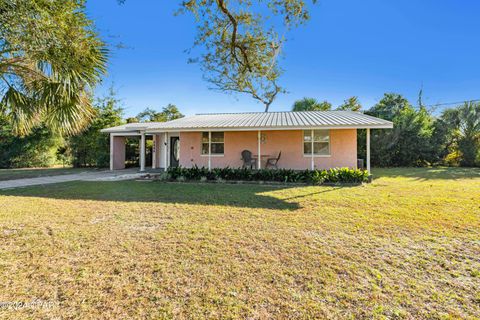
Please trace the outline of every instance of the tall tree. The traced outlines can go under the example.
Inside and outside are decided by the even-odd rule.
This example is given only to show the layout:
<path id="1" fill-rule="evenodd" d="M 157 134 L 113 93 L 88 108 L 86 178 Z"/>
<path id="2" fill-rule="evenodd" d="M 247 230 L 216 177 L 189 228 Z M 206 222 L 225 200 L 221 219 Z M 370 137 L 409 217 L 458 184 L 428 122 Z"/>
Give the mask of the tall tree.
<path id="1" fill-rule="evenodd" d="M 326 111 L 331 110 L 332 104 L 327 101 L 319 102 L 315 99 L 313 98 L 309 98 L 305 97 L 305 98 L 295 101 L 292 108 L 292 111 Z"/>
<path id="2" fill-rule="evenodd" d="M 167 106 L 162 109 L 162 113 L 164 116 L 165 121 L 169 121 L 177 119 L 184 117 L 184 116 L 179 110 L 177 106 L 173 104 L 168 104 Z"/>
<path id="3" fill-rule="evenodd" d="M 394 125 L 393 129 L 384 130 L 382 129 L 372 131 L 372 164 L 382 166 L 414 166 L 427 164 L 433 157 L 434 150 L 430 144 L 433 131 L 432 118 L 428 111 L 422 107 L 416 109 L 402 95 L 391 93 L 387 93 L 376 105 L 366 112 L 367 114 L 388 120 L 393 121 Z"/>
<path id="4" fill-rule="evenodd" d="M 169 104 L 163 108 L 161 112 L 158 112 L 150 108 L 147 108 L 136 116 L 139 122 L 164 122 L 174 120 L 180 118 L 184 116 L 174 104 Z"/>
<path id="5" fill-rule="evenodd" d="M 279 93 L 287 92 L 277 83 L 282 72 L 278 62 L 285 39 L 285 35 L 290 29 L 306 22 L 309 18 L 309 14 L 305 0 L 256 0 L 251 1 L 237 0 L 185 0 L 180 3 L 179 13 L 189 12 L 194 15 L 197 23 L 197 34 L 193 46 L 203 48 L 201 55 L 189 61 L 198 62 L 203 70 L 204 78 L 213 85 L 211 89 L 229 93 L 243 93 L 262 103 L 267 111 Z M 278 31 L 283 28 L 282 36 Z M 126 0 L 118 0 L 120 4 Z M 310 0 L 313 4 L 317 0 Z"/>
<path id="6" fill-rule="evenodd" d="M 393 93 L 385 93 L 383 98 L 367 112 L 370 113 L 368 114 L 378 117 L 391 121 L 397 116 L 401 114 L 401 112 L 412 107 L 408 100 L 399 94 Z"/>
<path id="7" fill-rule="evenodd" d="M 361 110 L 362 109 L 362 105 L 360 103 L 357 96 L 353 96 L 349 98 L 345 100 L 344 99 L 344 103 L 337 107 L 337 110 L 350 111 L 355 111 L 357 112 Z"/>
<path id="8" fill-rule="evenodd" d="M 309 14 L 304 0 L 260 0 L 254 1 L 232 0 L 188 0 L 182 2 L 181 12 L 192 12 L 198 24 L 195 45 L 203 48 L 204 52 L 198 60 L 204 73 L 205 79 L 213 85 L 212 89 L 228 92 L 248 94 L 263 104 L 266 112 L 278 94 L 286 91 L 277 83 L 282 71 L 277 61 L 286 38 L 278 33 L 279 28 L 283 28 L 285 33 L 291 28 L 303 23 L 309 19 Z"/>
<path id="9" fill-rule="evenodd" d="M 1 0 L 0 5 L 0 112 L 6 115 L 16 133 L 25 134 L 36 124 L 43 123 L 51 128 L 68 133 L 79 132 L 95 114 L 91 104 L 92 88 L 98 83 L 106 68 L 106 47 L 96 34 L 92 21 L 85 16 L 84 0 Z"/>
<path id="10" fill-rule="evenodd" d="M 139 122 L 156 122 L 156 119 L 160 117 L 161 115 L 161 113 L 156 111 L 153 109 L 147 107 L 147 108 L 138 114 L 137 115 L 135 118 Z"/>

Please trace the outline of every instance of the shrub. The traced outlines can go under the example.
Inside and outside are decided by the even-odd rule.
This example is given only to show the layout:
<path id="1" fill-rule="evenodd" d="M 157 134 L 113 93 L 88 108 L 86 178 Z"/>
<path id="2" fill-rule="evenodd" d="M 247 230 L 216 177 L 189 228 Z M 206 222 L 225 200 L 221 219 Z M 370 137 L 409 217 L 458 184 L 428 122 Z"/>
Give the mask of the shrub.
<path id="1" fill-rule="evenodd" d="M 53 132 L 44 125 L 33 128 L 31 133 L 25 136 L 13 136 L 11 127 L 0 117 L 0 168 L 12 168 L 35 167 L 48 167 L 54 165 L 57 159 L 57 150 L 64 145 L 64 141 L 62 137 Z"/>
<path id="2" fill-rule="evenodd" d="M 175 167 L 167 169 L 167 179 L 174 181 L 182 181 L 186 180 L 193 181 L 261 181 L 291 183 L 306 183 L 318 185 L 325 183 L 360 183 L 368 181 L 368 172 L 360 169 L 338 168 L 323 170 L 298 170 L 286 169 L 270 170 L 266 169 L 256 170 L 251 170 L 244 168 L 215 168 L 209 171 L 208 168 L 195 166 L 191 168 Z"/>

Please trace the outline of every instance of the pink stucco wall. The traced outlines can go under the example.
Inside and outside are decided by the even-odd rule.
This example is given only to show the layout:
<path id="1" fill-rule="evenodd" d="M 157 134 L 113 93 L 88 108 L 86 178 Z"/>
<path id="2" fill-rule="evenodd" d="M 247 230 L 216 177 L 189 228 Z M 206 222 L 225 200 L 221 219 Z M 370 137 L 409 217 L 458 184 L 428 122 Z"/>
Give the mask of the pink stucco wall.
<path id="1" fill-rule="evenodd" d="M 306 169 L 311 169 L 311 157 L 303 154 L 303 130 L 284 130 L 282 131 L 261 131 L 265 137 L 265 141 L 261 145 L 261 154 L 266 154 L 276 157 L 280 151 L 283 153 L 278 164 L 279 168 Z M 327 157 L 314 157 L 315 168 L 320 169 L 324 169 L 336 167 L 350 167 L 355 168 L 357 164 L 357 133 L 356 129 L 336 129 L 330 131 L 331 147 L 331 155 Z M 232 131 L 230 132 L 225 132 L 224 139 L 225 143 L 223 156 L 212 156 L 211 161 L 212 167 L 242 167 L 241 152 L 246 149 L 250 150 L 253 154 L 257 154 L 257 131 Z M 180 132 L 180 165 L 184 167 L 193 167 L 195 164 L 200 167 L 204 166 L 208 167 L 208 156 L 201 155 L 201 132 Z M 264 167 L 264 161 L 261 166 Z"/>
<path id="2" fill-rule="evenodd" d="M 126 149 L 125 144 L 126 138 L 121 136 L 114 136 L 113 139 L 113 147 L 114 151 L 113 156 L 113 169 L 115 170 L 120 169 L 124 169 L 125 167 L 125 155 Z"/>

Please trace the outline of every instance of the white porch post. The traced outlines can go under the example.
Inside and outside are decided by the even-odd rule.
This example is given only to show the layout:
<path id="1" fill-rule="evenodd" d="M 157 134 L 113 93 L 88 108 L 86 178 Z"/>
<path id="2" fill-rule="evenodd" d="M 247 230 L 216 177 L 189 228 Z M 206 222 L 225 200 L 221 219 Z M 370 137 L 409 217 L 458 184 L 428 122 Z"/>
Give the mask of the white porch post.
<path id="1" fill-rule="evenodd" d="M 141 132 L 140 147 L 140 171 L 145 171 L 145 156 L 146 158 L 145 151 L 145 132 L 143 131 Z"/>
<path id="2" fill-rule="evenodd" d="M 152 169 L 155 169 L 156 167 L 156 163 L 157 159 L 156 154 L 157 156 L 157 135 L 155 134 L 153 134 L 153 139 L 152 156 Z"/>
<path id="3" fill-rule="evenodd" d="M 114 170 L 114 136 L 111 132 L 110 137 L 110 169 L 111 171 Z"/>
<path id="4" fill-rule="evenodd" d="M 208 140 L 209 138 L 208 147 L 208 169 L 211 170 L 211 131 L 209 131 L 208 134 Z"/>
<path id="5" fill-rule="evenodd" d="M 312 128 L 311 133 L 311 170 L 313 170 L 315 169 L 314 154 L 314 131 Z"/>
<path id="6" fill-rule="evenodd" d="M 259 129 L 258 134 L 258 151 L 257 149 L 258 153 L 257 164 L 257 169 L 261 169 L 261 132 Z"/>
<path id="7" fill-rule="evenodd" d="M 166 131 L 164 134 L 164 143 L 165 165 L 165 171 L 167 170 L 168 166 L 168 134 Z"/>
<path id="8" fill-rule="evenodd" d="M 366 160 L 367 170 L 370 174 L 371 167 L 370 162 L 370 130 L 368 127 L 366 130 Z"/>

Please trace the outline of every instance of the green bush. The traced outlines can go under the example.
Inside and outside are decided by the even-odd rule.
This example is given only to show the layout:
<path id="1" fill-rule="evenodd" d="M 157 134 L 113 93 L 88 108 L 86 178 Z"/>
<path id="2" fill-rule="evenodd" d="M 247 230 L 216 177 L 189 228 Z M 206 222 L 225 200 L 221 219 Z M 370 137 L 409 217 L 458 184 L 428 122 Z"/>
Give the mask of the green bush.
<path id="1" fill-rule="evenodd" d="M 64 140 L 59 135 L 54 133 L 44 125 L 33 128 L 31 133 L 25 136 L 13 136 L 11 127 L 8 122 L 0 119 L 0 168 L 13 168 L 36 167 L 48 167 L 54 165 L 57 160 L 57 150 L 65 144 Z"/>
<path id="2" fill-rule="evenodd" d="M 298 170 L 286 169 L 270 170 L 266 169 L 256 170 L 251 170 L 244 168 L 215 168 L 209 171 L 208 168 L 195 166 L 191 168 L 176 167 L 167 169 L 167 179 L 174 181 L 181 181 L 185 180 L 194 181 L 213 181 L 217 180 L 226 181 L 261 181 L 272 182 L 295 183 L 306 183 L 318 185 L 325 183 L 360 183 L 368 181 L 368 172 L 360 169 L 339 168 L 324 170 Z"/>

